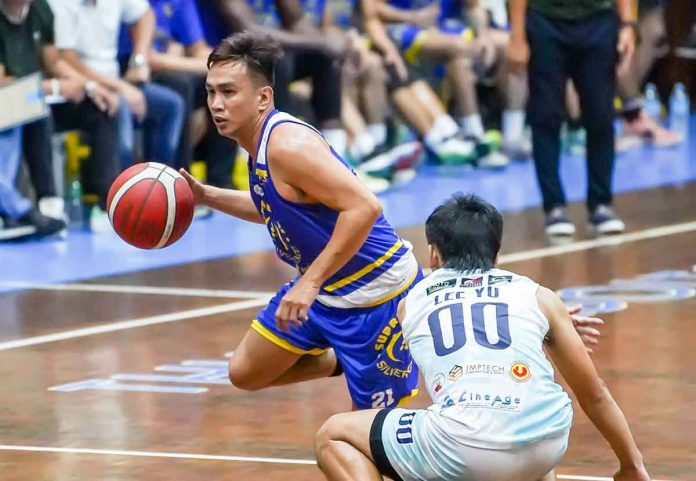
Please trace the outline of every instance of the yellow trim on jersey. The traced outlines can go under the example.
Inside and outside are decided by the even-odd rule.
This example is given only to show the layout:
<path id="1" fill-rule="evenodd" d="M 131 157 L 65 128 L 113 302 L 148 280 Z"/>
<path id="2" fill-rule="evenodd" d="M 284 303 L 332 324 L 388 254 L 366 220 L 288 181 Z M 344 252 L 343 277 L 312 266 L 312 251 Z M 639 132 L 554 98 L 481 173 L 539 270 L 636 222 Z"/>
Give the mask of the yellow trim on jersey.
<path id="1" fill-rule="evenodd" d="M 302 349 L 291 344 L 287 341 L 281 338 L 260 323 L 258 320 L 254 319 L 250 327 L 262 336 L 276 345 L 286 350 L 295 354 L 302 355 L 308 354 L 311 355 L 321 355 L 328 349 L 321 349 L 317 348 L 309 350 Z"/>
<path id="2" fill-rule="evenodd" d="M 418 269 L 417 267 L 410 280 L 403 286 L 399 289 L 378 300 L 363 307 L 373 307 L 384 303 L 391 300 L 399 295 L 412 285 L 418 273 Z"/>
<path id="3" fill-rule="evenodd" d="M 363 277 L 382 265 L 394 255 L 403 244 L 404 243 L 399 238 L 396 243 L 383 255 L 375 261 L 361 269 L 353 274 L 333 283 L 330 285 L 323 288 L 324 292 L 332 292 L 345 286 Z"/>
<path id="4" fill-rule="evenodd" d="M 414 65 L 418 65 L 418 57 L 423 46 L 426 43 L 428 35 L 426 31 L 419 31 L 416 35 L 411 46 L 407 48 L 404 52 L 404 57 L 410 64 Z"/>
<path id="5" fill-rule="evenodd" d="M 467 27 L 462 33 L 461 35 L 463 39 L 463 40 L 468 42 L 474 40 L 475 36 L 475 33 L 473 29 L 469 27 Z"/>
<path id="6" fill-rule="evenodd" d="M 399 400 L 397 407 L 402 407 L 408 404 L 411 400 L 417 396 L 419 392 L 418 388 L 412 390 L 411 394 L 408 395 Z"/>

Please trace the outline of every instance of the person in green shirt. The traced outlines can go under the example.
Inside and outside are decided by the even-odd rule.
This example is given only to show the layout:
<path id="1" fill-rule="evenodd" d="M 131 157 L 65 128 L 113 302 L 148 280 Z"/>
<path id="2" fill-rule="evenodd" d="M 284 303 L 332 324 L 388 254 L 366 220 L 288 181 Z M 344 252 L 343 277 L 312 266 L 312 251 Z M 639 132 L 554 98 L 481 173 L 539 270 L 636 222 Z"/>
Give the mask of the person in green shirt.
<path id="1" fill-rule="evenodd" d="M 582 114 L 582 122 L 587 132 L 588 187 L 587 204 L 589 224 L 597 234 L 613 234 L 623 232 L 625 225 L 612 209 L 612 175 L 614 163 L 614 112 L 613 101 L 616 89 L 617 68 L 621 72 L 627 69 L 635 48 L 636 39 L 635 0 L 510 0 L 511 35 L 507 56 L 513 66 L 520 70 L 528 67 L 529 86 L 528 119 L 532 129 L 533 154 L 546 217 L 546 233 L 551 236 L 573 236 L 576 228 L 567 215 L 565 194 L 561 183 L 559 171 L 561 139 L 560 132 L 565 115 L 565 93 L 567 80 L 571 79 L 578 92 Z"/>
<path id="2" fill-rule="evenodd" d="M 96 194 L 104 206 L 110 184 L 118 174 L 118 128 L 115 116 L 119 102 L 118 97 L 89 80 L 60 58 L 54 44 L 54 16 L 46 0 L 0 0 L 0 82 L 11 80 L 39 72 L 45 76 L 42 84 L 43 92 L 51 105 L 51 116 L 26 124 L 22 128 L 22 152 L 29 168 L 33 185 L 38 199 L 39 210 L 49 217 L 64 219 L 64 204 L 57 196 L 53 167 L 51 138 L 55 130 L 79 129 L 88 133 L 92 157 L 83 165 L 83 190 L 87 193 Z"/>

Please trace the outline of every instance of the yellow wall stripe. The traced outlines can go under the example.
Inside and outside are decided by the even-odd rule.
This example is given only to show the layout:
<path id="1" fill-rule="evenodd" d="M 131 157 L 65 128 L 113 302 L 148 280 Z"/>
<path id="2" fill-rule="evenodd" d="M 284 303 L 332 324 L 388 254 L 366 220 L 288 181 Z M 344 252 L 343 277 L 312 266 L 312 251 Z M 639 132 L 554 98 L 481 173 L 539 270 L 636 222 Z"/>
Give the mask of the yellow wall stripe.
<path id="1" fill-rule="evenodd" d="M 400 238 L 388 251 L 374 262 L 366 266 L 357 272 L 323 288 L 324 292 L 332 292 L 345 286 L 355 281 L 368 274 L 385 263 L 389 259 L 394 255 L 403 244 Z"/>

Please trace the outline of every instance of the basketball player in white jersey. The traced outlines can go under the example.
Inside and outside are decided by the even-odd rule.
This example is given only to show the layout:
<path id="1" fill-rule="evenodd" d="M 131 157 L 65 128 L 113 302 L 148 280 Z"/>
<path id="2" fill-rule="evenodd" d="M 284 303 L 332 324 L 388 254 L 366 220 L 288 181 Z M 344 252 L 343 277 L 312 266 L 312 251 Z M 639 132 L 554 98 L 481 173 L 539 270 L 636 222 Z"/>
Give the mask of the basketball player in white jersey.
<path id="1" fill-rule="evenodd" d="M 570 398 L 554 380 L 554 371 L 544 352 L 544 347 L 575 394 L 580 405 L 611 446 L 621 464 L 613 479 L 620 481 L 650 481 L 624 415 L 596 371 L 563 303 L 552 291 L 527 278 L 494 267 L 502 239 L 502 218 L 493 206 L 473 196 L 456 195 L 435 210 L 425 223 L 433 274 L 417 284 L 398 307 L 403 334 L 413 358 L 423 374 L 433 405 L 426 409 L 373 410 L 339 414 L 329 419 L 317 434 L 316 451 L 319 466 L 330 481 L 362 481 L 383 480 L 383 475 L 398 481 L 432 480 L 453 481 L 495 480 L 506 481 L 532 481 L 542 478 L 561 462 L 567 446 L 573 416 Z"/>

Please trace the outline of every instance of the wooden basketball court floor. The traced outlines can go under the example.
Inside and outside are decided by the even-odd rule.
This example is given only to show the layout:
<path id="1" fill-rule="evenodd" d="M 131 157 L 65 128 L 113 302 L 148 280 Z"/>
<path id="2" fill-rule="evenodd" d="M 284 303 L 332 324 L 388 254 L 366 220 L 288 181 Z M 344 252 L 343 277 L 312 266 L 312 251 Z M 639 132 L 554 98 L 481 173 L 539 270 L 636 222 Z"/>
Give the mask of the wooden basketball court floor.
<path id="1" fill-rule="evenodd" d="M 226 378 L 226 361 L 268 295 L 293 275 L 270 252 L 94 280 L 79 284 L 37 286 L 0 296 L 0 381 L 0 479 L 14 481 L 61 480 L 217 480 L 312 481 L 324 479 L 313 462 L 312 439 L 320 424 L 333 413 L 351 408 L 342 379 L 329 379 L 247 393 L 231 386 Z M 675 282 L 652 277 L 639 283 L 591 291 L 611 298 L 625 309 L 602 315 L 607 324 L 593 358 L 630 422 L 653 478 L 696 481 L 696 275 L 692 275 L 696 258 L 696 183 L 621 195 L 616 204 L 629 226 L 627 234 L 607 240 L 591 238 L 582 226 L 575 244 L 551 247 L 541 235 L 541 216 L 534 210 L 506 214 L 505 239 L 501 267 L 530 276 L 549 287 L 600 286 L 660 271 L 683 271 Z M 596 480 L 610 478 L 616 466 L 612 452 L 576 405 L 570 447 L 559 471 L 559 479 Z M 426 249 L 421 226 L 400 231 L 415 245 L 417 257 L 424 262 Z M 572 205 L 573 218 L 585 221 L 582 205 Z M 423 390 L 412 406 L 428 405 Z"/>

